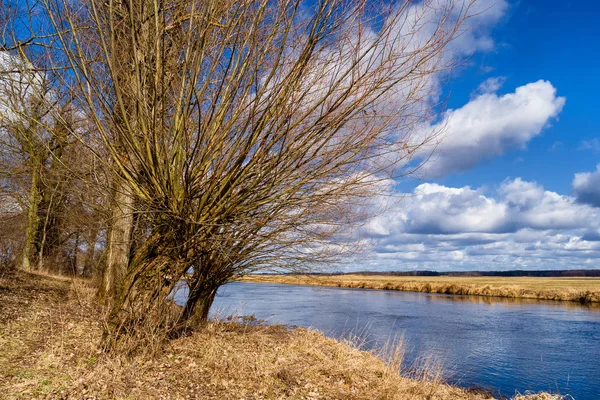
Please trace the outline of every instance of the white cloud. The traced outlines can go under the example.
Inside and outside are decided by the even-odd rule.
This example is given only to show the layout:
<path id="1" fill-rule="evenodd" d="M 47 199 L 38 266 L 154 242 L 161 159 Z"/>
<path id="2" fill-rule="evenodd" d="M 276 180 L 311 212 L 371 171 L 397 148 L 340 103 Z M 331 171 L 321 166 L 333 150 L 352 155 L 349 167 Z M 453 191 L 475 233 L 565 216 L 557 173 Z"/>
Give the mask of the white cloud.
<path id="1" fill-rule="evenodd" d="M 565 98 L 556 96 L 556 90 L 550 82 L 541 80 L 517 88 L 514 93 L 510 93 L 500 96 L 494 93 L 484 93 L 474 98 L 461 108 L 447 111 L 440 122 L 424 129 L 425 131 L 438 130 L 444 132 L 441 143 L 433 156 L 421 169 L 426 177 L 439 177 L 455 171 L 463 171 L 472 167 L 483 160 L 501 155 L 512 149 L 523 149 L 530 140 L 539 134 L 562 109 L 565 103 Z M 428 155 L 433 149 L 423 149 L 422 157 Z M 488 83 L 487 88 L 493 85 Z"/>
<path id="2" fill-rule="evenodd" d="M 572 185 L 574 191 L 578 202 L 595 206 L 600 208 L 600 164 L 598 164 L 595 172 L 590 172 L 576 173 Z"/>
<path id="3" fill-rule="evenodd" d="M 575 229 L 590 225 L 588 218 L 597 217 L 596 211 L 586 206 L 577 204 L 575 198 L 558 194 L 554 192 L 544 190 L 542 186 L 534 182 L 526 182 L 518 178 L 512 181 L 508 181 L 502 184 L 499 191 L 503 200 L 511 210 L 514 226 L 535 229 L 553 229 L 562 230 Z"/>
<path id="4" fill-rule="evenodd" d="M 502 204 L 498 204 L 495 200 L 485 197 L 481 192 L 473 190 L 469 187 L 457 188 L 449 188 L 435 184 L 426 183 L 419 186 L 415 189 L 413 201 L 409 209 L 406 226 L 408 231 L 412 233 L 449 233 L 472 232 L 494 232 L 502 229 L 506 216 L 506 207 Z"/>
<path id="5" fill-rule="evenodd" d="M 438 270 L 495 269 L 548 269 L 591 268 L 595 265 L 588 260 L 600 257 L 600 210 L 577 202 L 575 198 L 546 190 L 540 184 L 517 179 L 505 181 L 489 193 L 481 188 L 474 189 L 468 186 L 457 188 L 428 183 L 420 185 L 410 193 L 405 194 L 397 204 L 364 228 L 365 235 L 375 238 L 375 254 L 357 269 L 390 270 L 428 269 Z"/>
<path id="6" fill-rule="evenodd" d="M 506 0 L 480 0 L 475 3 L 470 11 L 471 17 L 466 20 L 464 26 L 465 30 L 454 42 L 453 46 L 459 49 L 465 54 L 469 54 L 476 51 L 490 51 L 495 48 L 495 44 L 489 33 L 492 27 L 496 25 L 506 14 L 509 6 Z"/>
<path id="7" fill-rule="evenodd" d="M 344 113 L 346 108 L 339 104 L 350 105 L 356 113 L 336 137 L 341 144 L 345 135 L 352 140 L 355 131 L 383 131 L 381 138 L 391 145 L 378 148 L 382 154 L 379 160 L 383 166 L 396 163 L 402 166 L 415 154 L 417 145 L 411 148 L 411 137 L 418 131 L 415 127 L 428 119 L 431 114 L 438 114 L 442 84 L 451 69 L 462 63 L 466 57 L 476 52 L 492 51 L 495 45 L 490 32 L 506 13 L 508 6 L 506 0 L 429 0 L 399 3 L 399 13 L 391 12 L 386 19 L 375 19 L 363 24 L 360 18 L 351 18 L 341 30 L 340 39 L 319 48 L 309 65 L 301 86 L 289 99 L 289 105 L 295 110 L 310 111 L 311 115 L 305 118 L 302 112 L 296 114 L 307 120 L 334 120 L 337 112 Z M 274 74 L 265 74 L 255 95 L 259 98 L 267 98 L 269 93 L 281 84 L 300 55 L 302 46 L 286 49 L 285 61 Z M 435 130 L 418 138 L 419 143 L 427 142 L 435 137 Z M 356 99 L 366 95 L 366 107 L 356 107 Z M 329 93 L 328 100 L 316 107 L 314 102 L 323 100 L 325 93 Z M 272 104 L 267 100 L 260 100 L 261 107 L 269 108 Z M 322 112 L 328 112 L 328 117 L 323 119 Z M 349 84 L 355 86 L 348 91 Z M 310 11 L 304 17 L 310 18 Z"/>
<path id="8" fill-rule="evenodd" d="M 477 95 L 492 93 L 496 93 L 503 85 L 506 80 L 506 77 L 493 77 L 489 78 L 480 84 L 475 93 Z"/>

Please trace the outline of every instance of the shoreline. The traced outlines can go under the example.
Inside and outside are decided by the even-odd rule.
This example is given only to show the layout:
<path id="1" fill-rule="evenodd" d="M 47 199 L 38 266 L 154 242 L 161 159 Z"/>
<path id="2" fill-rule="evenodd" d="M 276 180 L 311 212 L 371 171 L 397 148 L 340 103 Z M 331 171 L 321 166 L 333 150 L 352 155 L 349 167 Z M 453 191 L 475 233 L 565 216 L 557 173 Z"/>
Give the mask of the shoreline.
<path id="1" fill-rule="evenodd" d="M 249 275 L 240 280 L 244 282 L 289 284 L 357 289 L 384 290 L 464 296 L 555 301 L 595 305 L 600 305 L 600 278 L 542 278 L 504 277 L 500 278 L 492 277 L 403 277 L 387 275 L 376 276 L 358 275 L 329 275 L 325 276 L 305 275 L 265 275 Z M 569 283 L 583 286 L 579 288 L 569 287 Z"/>
<path id="2" fill-rule="evenodd" d="M 467 389 L 444 383 L 439 368 L 425 365 L 417 375 L 405 376 L 401 343 L 394 344 L 378 353 L 360 350 L 355 343 L 325 337 L 321 332 L 301 328 L 293 329 L 279 325 L 215 321 L 189 335 L 171 341 L 161 346 L 128 356 L 100 351 L 98 345 L 102 334 L 103 310 L 94 303 L 95 288 L 83 279 L 58 277 L 16 271 L 0 274 L 0 391 L 9 399 L 32 398 L 60 399 L 189 398 L 211 399 L 224 398 L 269 399 L 291 398 L 314 399 L 435 399 L 476 400 L 491 399 L 491 392 L 476 388 Z M 513 399 L 558 399 L 562 397 L 541 393 L 527 396 L 518 395 Z"/>

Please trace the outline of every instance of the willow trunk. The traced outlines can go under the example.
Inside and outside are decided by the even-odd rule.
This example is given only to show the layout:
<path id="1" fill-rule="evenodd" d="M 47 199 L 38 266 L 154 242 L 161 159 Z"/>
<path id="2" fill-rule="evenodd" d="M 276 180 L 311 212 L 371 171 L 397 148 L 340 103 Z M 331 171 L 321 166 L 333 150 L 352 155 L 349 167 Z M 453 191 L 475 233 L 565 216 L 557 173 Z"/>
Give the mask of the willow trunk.
<path id="1" fill-rule="evenodd" d="M 111 213 L 111 224 L 108 236 L 106 262 L 103 272 L 101 284 L 99 290 L 100 299 L 105 303 L 111 303 L 118 290 L 118 286 L 121 285 L 129 264 L 131 241 L 131 234 L 133 226 L 133 196 L 130 187 L 124 182 L 119 180 L 116 185 Z"/>

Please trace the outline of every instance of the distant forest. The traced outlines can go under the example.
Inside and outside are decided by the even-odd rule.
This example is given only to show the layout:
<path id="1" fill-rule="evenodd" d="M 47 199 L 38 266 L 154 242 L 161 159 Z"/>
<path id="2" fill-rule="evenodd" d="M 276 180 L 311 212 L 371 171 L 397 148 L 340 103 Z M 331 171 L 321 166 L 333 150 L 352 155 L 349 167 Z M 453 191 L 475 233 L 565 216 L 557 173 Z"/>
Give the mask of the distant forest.
<path id="1" fill-rule="evenodd" d="M 458 271 L 440 272 L 423 270 L 425 271 L 387 271 L 383 272 L 377 271 L 363 271 L 348 273 L 313 273 L 307 275 L 353 275 L 376 276 L 470 276 L 474 277 L 479 276 L 518 277 L 600 277 L 600 270 L 541 270 L 527 271 L 521 270 L 499 271 Z"/>

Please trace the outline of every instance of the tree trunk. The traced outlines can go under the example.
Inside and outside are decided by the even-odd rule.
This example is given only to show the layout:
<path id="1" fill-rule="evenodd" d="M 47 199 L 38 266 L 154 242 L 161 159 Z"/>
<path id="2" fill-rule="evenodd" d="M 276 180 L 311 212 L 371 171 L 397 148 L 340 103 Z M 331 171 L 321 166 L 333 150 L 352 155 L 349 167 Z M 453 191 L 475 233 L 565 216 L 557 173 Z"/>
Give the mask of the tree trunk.
<path id="1" fill-rule="evenodd" d="M 176 329 L 184 329 L 191 326 L 195 326 L 203 323 L 207 321 L 210 308 L 214 301 L 219 285 L 212 281 L 210 281 L 205 278 L 199 278 L 191 289 L 178 321 Z"/>
<path id="2" fill-rule="evenodd" d="M 50 194 L 47 186 L 45 190 L 41 190 L 40 201 L 37 208 L 38 216 L 38 226 L 39 246 L 37 260 L 37 269 L 49 271 L 48 265 L 45 265 L 46 258 L 50 257 L 53 261 L 51 267 L 56 272 L 62 272 L 63 269 L 56 257 L 60 242 L 57 214 L 59 209 L 55 204 L 55 196 L 60 189 L 57 183 Z"/>
<path id="3" fill-rule="evenodd" d="M 46 170 L 46 175 L 44 181 L 44 185 L 40 191 L 42 196 L 40 206 L 38 210 L 40 225 L 40 248 L 38 260 L 39 265 L 38 269 L 60 273 L 65 273 L 69 274 L 73 273 L 72 265 L 68 266 L 73 260 L 66 260 L 61 253 L 61 244 L 62 224 L 64 216 L 64 209 L 66 177 L 64 166 L 61 161 L 64 149 L 64 138 L 58 132 L 54 135 L 50 144 L 51 154 L 50 152 L 51 160 L 50 168 Z"/>
<path id="4" fill-rule="evenodd" d="M 98 235 L 98 231 L 96 228 L 92 228 L 89 233 L 87 240 L 87 248 L 84 262 L 82 275 L 86 277 L 91 277 L 95 275 L 96 271 L 96 243 Z"/>
<path id="5" fill-rule="evenodd" d="M 80 233 L 76 231 L 75 235 L 76 235 L 75 239 L 73 257 L 71 273 L 75 276 L 77 275 L 78 269 L 78 251 L 80 239 Z"/>
<path id="6" fill-rule="evenodd" d="M 105 303 L 112 302 L 113 298 L 118 291 L 117 288 L 121 283 L 126 273 L 129 262 L 131 239 L 131 233 L 133 225 L 133 198 L 130 187 L 119 179 L 115 193 L 111 213 L 111 224 L 107 241 L 107 252 L 106 261 L 99 290 L 99 297 Z"/>
<path id="7" fill-rule="evenodd" d="M 217 291 L 217 289 L 211 289 L 200 299 L 196 305 L 196 309 L 191 319 L 193 323 L 198 324 L 203 323 L 207 321 L 209 312 L 212 305 L 214 301 Z"/>
<path id="8" fill-rule="evenodd" d="M 29 199 L 29 205 L 26 228 L 26 240 L 23 255 L 22 268 L 26 270 L 31 270 L 38 262 L 37 258 L 41 247 L 39 241 L 39 217 L 38 213 L 41 200 L 40 189 L 40 165 L 36 162 L 32 160 L 32 168 L 31 185 Z"/>

